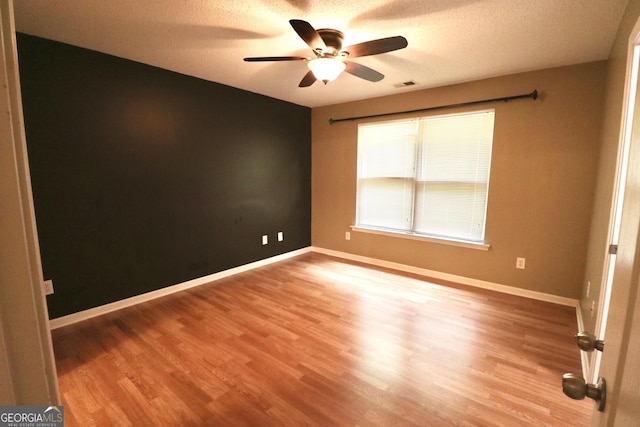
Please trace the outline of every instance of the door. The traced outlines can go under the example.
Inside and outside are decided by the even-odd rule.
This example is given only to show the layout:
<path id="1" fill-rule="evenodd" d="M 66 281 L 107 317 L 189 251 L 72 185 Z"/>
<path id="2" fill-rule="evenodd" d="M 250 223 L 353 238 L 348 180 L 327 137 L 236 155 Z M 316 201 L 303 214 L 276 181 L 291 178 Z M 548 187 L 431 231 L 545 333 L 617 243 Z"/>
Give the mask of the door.
<path id="1" fill-rule="evenodd" d="M 0 0 L 0 79 L 3 83 L 0 88 L 0 201 L 0 318 L 0 405 L 43 405 L 58 404 L 60 400 L 57 386 L 56 369 L 53 353 L 45 298 L 42 289 L 42 274 L 31 192 L 24 134 L 15 42 L 15 29 L 13 21 L 13 2 L 5 0 Z"/>
<path id="2" fill-rule="evenodd" d="M 637 426 L 640 419 L 640 222 L 640 109 L 637 98 L 634 103 L 636 106 L 632 116 L 623 127 L 628 128 L 628 167 L 626 173 L 626 182 L 623 186 L 623 199 L 619 219 L 618 249 L 612 264 L 612 277 L 608 298 L 609 304 L 605 330 L 606 342 L 601 357 L 598 376 L 607 379 L 607 396 L 604 411 L 600 413 L 595 407 L 591 426 Z M 631 33 L 631 44 L 628 57 L 632 68 L 637 68 L 640 36 L 640 20 Z M 632 81 L 628 76 L 628 83 L 637 81 L 637 72 Z M 628 89 L 634 85 L 627 84 Z"/>
<path id="3" fill-rule="evenodd" d="M 627 82 L 625 88 L 621 134 L 614 187 L 612 207 L 608 237 L 609 249 L 606 256 L 603 268 L 603 277 L 600 295 L 595 328 L 595 336 L 602 341 L 606 341 L 606 331 L 612 287 L 615 274 L 615 268 L 622 216 L 629 164 L 629 155 L 635 122 L 637 127 L 635 111 L 640 109 L 638 91 L 640 60 L 640 40 L 631 44 L 627 70 Z M 601 353 L 597 352 L 590 359 L 590 364 L 587 379 L 595 383 L 598 377 L 601 360 Z"/>
<path id="4" fill-rule="evenodd" d="M 629 152 L 634 120 L 634 113 L 636 108 L 638 80 L 638 70 L 640 63 L 640 46 L 634 46 L 629 69 L 630 74 L 625 92 L 625 105 L 623 106 L 624 114 L 616 173 L 608 239 L 609 246 L 603 268 L 603 277 L 597 314 L 595 336 L 600 340 L 605 341 L 612 286 L 615 275 L 615 266 L 620 233 L 622 211 L 626 186 L 626 181 L 629 162 Z M 595 383 L 597 381 L 601 359 L 601 353 L 597 352 L 590 359 L 588 379 Z"/>

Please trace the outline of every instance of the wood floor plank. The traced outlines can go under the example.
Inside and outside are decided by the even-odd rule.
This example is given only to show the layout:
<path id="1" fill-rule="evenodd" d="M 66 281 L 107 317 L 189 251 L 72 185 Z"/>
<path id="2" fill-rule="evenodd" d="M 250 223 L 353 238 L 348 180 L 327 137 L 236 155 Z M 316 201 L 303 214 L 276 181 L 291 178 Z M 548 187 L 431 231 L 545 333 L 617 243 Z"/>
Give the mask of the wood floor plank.
<path id="1" fill-rule="evenodd" d="M 577 329 L 574 308 L 469 287 L 311 253 L 52 331 L 52 335 L 67 426 L 111 425 L 214 426 L 523 426 L 576 427 L 589 425 L 592 402 L 570 400 L 560 391 L 563 372 L 581 372 L 579 352 L 572 339 Z"/>

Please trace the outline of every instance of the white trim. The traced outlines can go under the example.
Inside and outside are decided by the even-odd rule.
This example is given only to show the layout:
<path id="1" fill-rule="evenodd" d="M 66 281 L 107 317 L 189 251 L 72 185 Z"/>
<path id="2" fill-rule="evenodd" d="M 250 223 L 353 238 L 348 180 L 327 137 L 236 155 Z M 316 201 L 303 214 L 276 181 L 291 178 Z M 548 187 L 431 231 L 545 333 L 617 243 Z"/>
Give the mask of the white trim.
<path id="1" fill-rule="evenodd" d="M 617 256 L 609 252 L 609 245 L 618 244 L 624 202 L 627 173 L 629 167 L 628 160 L 634 123 L 634 118 L 638 94 L 638 71 L 640 64 L 640 20 L 637 20 L 630 34 L 628 42 L 623 99 L 617 148 L 616 166 L 611 198 L 607 239 L 607 245 L 604 249 L 600 291 L 597 301 L 598 307 L 596 314 L 595 328 L 593 332 L 598 339 L 605 340 L 605 335 Z M 588 382 L 597 382 L 602 356 L 601 352 L 596 352 L 591 358 L 588 376 L 584 376 Z"/>
<path id="2" fill-rule="evenodd" d="M 470 278 L 372 258 L 316 247 L 308 247 L 244 265 L 185 282 L 86 310 L 50 320 L 50 328 L 55 329 L 145 302 L 215 281 L 257 268 L 298 256 L 310 252 L 315 252 L 350 260 L 416 274 L 427 277 L 449 281 L 461 284 L 527 298 L 578 308 L 579 300 L 534 291 L 526 290 Z M 579 316 L 579 326 L 582 318 Z"/>
<path id="3" fill-rule="evenodd" d="M 590 359 L 588 353 L 582 350 L 580 350 L 581 361 L 581 365 L 583 376 L 586 380 L 590 380 L 588 376 L 590 371 Z M 576 308 L 576 313 L 578 332 L 585 331 L 584 321 L 580 304 Z M 593 354 L 592 357 L 596 357 Z"/>
<path id="4" fill-rule="evenodd" d="M 448 238 L 421 235 L 416 233 L 385 230 L 381 229 L 361 226 L 350 226 L 353 231 L 387 236 L 392 237 L 423 241 L 467 248 L 478 250 L 488 251 L 491 248 L 490 244 L 452 239 Z"/>
<path id="5" fill-rule="evenodd" d="M 576 315 L 577 321 L 578 331 L 584 331 L 584 322 L 582 312 L 579 305 L 576 308 Z"/>
<path id="6" fill-rule="evenodd" d="M 310 252 L 310 247 L 297 250 L 226 270 L 199 278 L 146 293 L 68 315 L 50 320 L 50 328 L 55 329 L 85 320 L 155 299 L 225 278 L 260 267 L 264 266 Z"/>
<path id="7" fill-rule="evenodd" d="M 0 137 L 3 146 L 0 155 L 0 166 L 3 170 L 2 196 L 3 200 L 2 219 L 0 226 L 1 240 L 0 271 L 0 310 L 2 314 L 0 341 L 0 401 L 4 405 L 25 405 L 35 403 L 54 405 L 61 404 L 45 296 L 42 290 L 42 268 L 33 200 L 25 134 L 15 27 L 14 4 L 12 0 L 0 1 L 0 78 L 2 85 L 0 96 L 2 115 L 0 122 Z"/>
<path id="8" fill-rule="evenodd" d="M 452 282 L 475 287 L 528 298 L 577 308 L 579 304 L 579 300 L 535 291 L 527 290 L 466 277 L 392 262 L 327 249 L 316 247 L 312 247 L 312 251 L 346 259 L 388 268 Z"/>

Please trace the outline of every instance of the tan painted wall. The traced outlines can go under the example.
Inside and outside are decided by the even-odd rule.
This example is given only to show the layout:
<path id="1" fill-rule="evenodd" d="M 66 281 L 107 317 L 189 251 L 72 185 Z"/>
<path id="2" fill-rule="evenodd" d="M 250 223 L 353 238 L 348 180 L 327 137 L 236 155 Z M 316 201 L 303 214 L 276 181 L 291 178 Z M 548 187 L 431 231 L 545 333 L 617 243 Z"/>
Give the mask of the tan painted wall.
<path id="1" fill-rule="evenodd" d="M 602 282 L 604 261 L 608 244 L 609 217 L 610 217 L 621 128 L 621 118 L 623 103 L 629 36 L 640 15 L 640 1 L 629 2 L 618 31 L 607 65 L 606 94 L 599 168 L 596 190 L 585 276 L 585 286 L 587 281 L 592 282 L 588 298 L 586 294 L 586 285 L 581 297 L 581 307 L 585 330 L 595 333 L 595 324 Z M 591 304 L 595 300 L 596 311 L 591 312 Z"/>
<path id="2" fill-rule="evenodd" d="M 315 108 L 312 117 L 312 242 L 315 246 L 524 289 L 577 299 L 581 294 L 599 151 L 606 61 L 526 73 L 390 96 L 372 100 Z M 492 247 L 487 251 L 351 231 L 351 241 L 345 241 L 345 233 L 353 225 L 355 214 L 357 122 L 328 123 L 329 118 L 340 118 L 406 110 L 528 93 L 537 88 L 541 96 L 535 102 L 529 99 L 494 104 L 496 119 L 487 221 L 486 240 Z M 526 257 L 526 270 L 515 269 L 516 257 Z"/>

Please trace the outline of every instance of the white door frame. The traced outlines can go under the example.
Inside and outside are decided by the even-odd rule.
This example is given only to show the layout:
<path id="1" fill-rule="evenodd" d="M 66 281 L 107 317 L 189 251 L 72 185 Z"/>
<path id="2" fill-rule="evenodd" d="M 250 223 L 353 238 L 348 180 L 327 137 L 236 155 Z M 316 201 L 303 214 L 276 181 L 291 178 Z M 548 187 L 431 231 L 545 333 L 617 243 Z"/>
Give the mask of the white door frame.
<path id="1" fill-rule="evenodd" d="M 631 36 L 627 62 L 627 66 L 620 135 L 618 147 L 618 153 L 607 240 L 609 246 L 618 244 L 627 178 L 629 154 L 638 92 L 638 83 L 640 63 L 640 40 L 636 40 L 635 29 Z M 604 258 L 602 282 L 600 287 L 599 304 L 594 333 L 599 340 L 606 340 L 606 330 L 611 294 L 615 271 L 616 255 L 609 252 L 608 247 Z M 596 352 L 591 359 L 587 380 L 596 383 L 598 376 L 602 353 Z"/>
<path id="2" fill-rule="evenodd" d="M 620 231 L 612 285 L 610 289 L 610 308 L 608 315 L 606 330 L 606 341 L 602 355 L 599 376 L 605 378 L 607 385 L 607 398 L 604 412 L 600 412 L 593 408 L 592 427 L 635 425 L 640 417 L 640 370 L 637 365 L 640 358 L 640 170 L 637 166 L 640 162 L 640 99 L 635 99 L 635 110 L 631 115 L 625 114 L 622 121 L 621 134 L 629 137 L 628 163 L 635 166 L 627 169 L 624 199 L 621 210 Z M 638 19 L 630 35 L 627 56 L 627 72 L 625 86 L 625 113 L 629 108 L 632 72 L 634 55 L 640 44 L 640 19 Z"/>
<path id="3" fill-rule="evenodd" d="M 0 323 L 0 405 L 58 405 L 60 401 L 46 302 L 42 284 L 42 270 L 31 188 L 23 120 L 12 0 L 0 0 L 0 80 L 0 190 Z"/>

